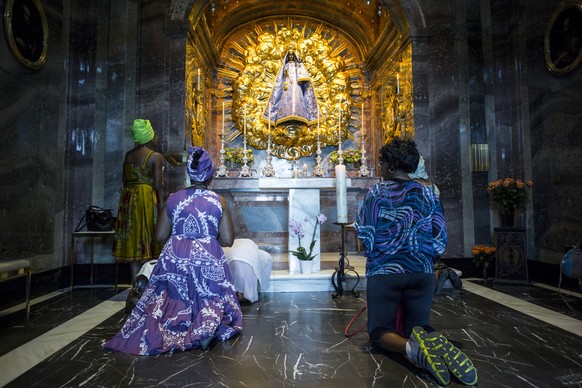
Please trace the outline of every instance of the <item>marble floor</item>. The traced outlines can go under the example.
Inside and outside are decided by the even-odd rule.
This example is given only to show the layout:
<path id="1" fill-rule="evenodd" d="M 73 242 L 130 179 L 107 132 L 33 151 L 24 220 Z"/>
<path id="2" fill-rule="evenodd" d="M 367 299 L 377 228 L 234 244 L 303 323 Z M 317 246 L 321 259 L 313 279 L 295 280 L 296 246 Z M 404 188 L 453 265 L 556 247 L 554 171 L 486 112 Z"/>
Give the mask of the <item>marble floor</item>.
<path id="1" fill-rule="evenodd" d="M 365 331 L 346 338 L 345 328 L 366 303 L 365 287 L 359 286 L 359 296 L 347 291 L 337 297 L 329 279 L 334 269 L 325 269 L 314 275 L 315 283 L 327 283 L 326 290 L 280 291 L 266 290 L 255 304 L 243 305 L 244 327 L 243 334 L 228 342 L 215 344 L 207 351 L 196 350 L 156 356 L 140 357 L 102 351 L 100 344 L 114 335 L 125 319 L 123 310 L 127 289 L 116 294 L 113 286 L 62 290 L 33 300 L 30 323 L 24 326 L 24 314 L 20 306 L 0 312 L 0 386 L 13 387 L 364 387 L 428 387 L 436 385 L 426 373 L 414 367 L 403 357 L 381 351 L 370 344 Z M 463 278 L 463 290 L 436 297 L 432 308 L 431 322 L 468 354 L 479 370 L 479 387 L 582 387 L 582 290 L 574 289 L 560 293 L 551 285 L 486 283 L 479 279 Z M 334 268 L 333 256 L 322 258 L 322 268 Z M 354 322 L 351 329 L 355 331 L 365 323 L 365 314 Z M 355 266 L 361 276 L 363 262 L 354 257 Z M 289 276 L 283 271 L 273 270 L 273 278 Z M 453 379 L 450 386 L 463 386 Z"/>

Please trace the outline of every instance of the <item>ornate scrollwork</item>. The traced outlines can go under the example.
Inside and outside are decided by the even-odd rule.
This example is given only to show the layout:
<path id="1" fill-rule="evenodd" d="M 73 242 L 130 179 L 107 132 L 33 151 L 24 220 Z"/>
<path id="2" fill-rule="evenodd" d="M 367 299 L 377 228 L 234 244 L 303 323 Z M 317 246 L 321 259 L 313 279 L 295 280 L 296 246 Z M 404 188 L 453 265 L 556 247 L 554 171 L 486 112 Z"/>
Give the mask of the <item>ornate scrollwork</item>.
<path id="1" fill-rule="evenodd" d="M 206 122 L 206 111 L 204 107 L 204 100 L 203 95 L 200 90 L 194 90 L 192 94 L 191 105 L 190 110 L 191 118 L 192 144 L 198 146 L 203 146 L 204 142 Z"/>
<path id="2" fill-rule="evenodd" d="M 398 65 L 399 73 L 396 74 L 393 80 L 384 86 L 384 91 L 381 97 L 382 101 L 381 118 L 384 144 L 395 138 L 414 139 L 414 120 L 413 113 L 414 109 L 413 96 L 413 86 L 411 78 L 412 73 L 411 62 L 411 49 L 409 48 L 404 52 L 403 61 Z"/>
<path id="3" fill-rule="evenodd" d="M 413 108 L 412 95 L 409 87 L 403 87 L 400 93 L 396 93 L 391 89 L 387 90 L 384 94 L 383 108 L 382 113 L 382 126 L 384 137 L 384 144 L 395 138 L 408 138 L 412 139 L 414 136 L 414 129 L 412 123 L 412 112 Z"/>
<path id="4" fill-rule="evenodd" d="M 246 47 L 237 47 L 243 55 L 241 72 L 233 80 L 233 117 L 239 129 L 237 135 L 241 134 L 245 118 L 247 125 L 247 140 L 249 145 L 257 149 L 266 149 L 269 135 L 268 122 L 269 115 L 265 114 L 280 70 L 289 51 L 293 51 L 309 74 L 309 81 L 314 91 L 319 112 L 319 138 L 322 146 L 335 145 L 347 138 L 354 139 L 348 128 L 348 124 L 352 102 L 350 81 L 346 73 L 344 60 L 338 53 L 342 52 L 342 44 L 324 36 L 319 28 L 310 33 L 305 29 L 283 27 L 259 33 L 255 44 L 251 43 Z M 280 158 L 292 160 L 313 154 L 317 148 L 318 133 L 317 119 L 305 122 L 291 120 L 270 125 L 271 154 Z"/>

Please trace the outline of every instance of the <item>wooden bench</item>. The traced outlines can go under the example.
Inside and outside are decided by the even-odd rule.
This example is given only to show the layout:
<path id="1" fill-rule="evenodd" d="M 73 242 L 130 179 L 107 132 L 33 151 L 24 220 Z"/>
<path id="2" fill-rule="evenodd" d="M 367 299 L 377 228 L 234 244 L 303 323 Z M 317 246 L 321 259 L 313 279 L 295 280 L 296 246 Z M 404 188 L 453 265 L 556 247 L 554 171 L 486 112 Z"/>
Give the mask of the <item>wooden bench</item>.
<path id="1" fill-rule="evenodd" d="M 32 272 L 30 262 L 27 260 L 21 259 L 16 260 L 0 260 L 0 282 L 11 280 L 21 277 L 26 276 L 26 295 L 25 299 L 26 311 L 26 323 L 28 323 L 30 314 L 30 296 L 31 274 Z"/>

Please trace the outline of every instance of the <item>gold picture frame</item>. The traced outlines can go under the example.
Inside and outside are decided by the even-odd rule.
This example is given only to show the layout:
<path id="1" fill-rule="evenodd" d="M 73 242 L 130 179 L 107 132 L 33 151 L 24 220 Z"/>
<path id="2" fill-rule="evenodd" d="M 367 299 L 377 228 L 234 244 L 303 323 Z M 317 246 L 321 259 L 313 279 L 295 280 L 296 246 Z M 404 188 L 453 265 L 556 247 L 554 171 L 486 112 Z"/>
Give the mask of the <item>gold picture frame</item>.
<path id="1" fill-rule="evenodd" d="M 582 2 L 577 1 L 562 5 L 552 16 L 545 35 L 544 46 L 546 66 L 551 73 L 557 75 L 561 75 L 566 74 L 574 70 L 582 61 Z"/>
<path id="2" fill-rule="evenodd" d="M 40 0 L 6 0 L 5 6 L 4 17 L 5 32 L 9 46 L 13 54 L 18 61 L 29 69 L 36 70 L 40 68 L 45 63 L 47 55 L 49 30 L 46 16 Z"/>

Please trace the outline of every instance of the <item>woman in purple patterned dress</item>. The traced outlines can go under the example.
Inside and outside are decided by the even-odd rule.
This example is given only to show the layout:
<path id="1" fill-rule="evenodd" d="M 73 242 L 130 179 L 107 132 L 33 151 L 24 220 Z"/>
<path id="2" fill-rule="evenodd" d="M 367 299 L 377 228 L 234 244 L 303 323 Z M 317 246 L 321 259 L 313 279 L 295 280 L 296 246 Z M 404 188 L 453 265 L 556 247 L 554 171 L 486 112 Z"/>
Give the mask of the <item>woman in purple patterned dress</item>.
<path id="1" fill-rule="evenodd" d="M 208 153 L 200 147 L 189 147 L 187 169 L 193 185 L 170 195 L 160 214 L 156 231 L 156 239 L 160 242 L 167 240 L 147 286 L 140 299 L 120 331 L 115 337 L 103 344 L 105 349 L 140 355 L 150 355 L 199 348 L 206 349 L 212 340 L 226 341 L 242 331 L 242 314 L 231 274 L 221 246 L 231 246 L 234 240 L 232 220 L 227 203 L 222 197 L 207 188 L 213 176 L 215 168 Z"/>

